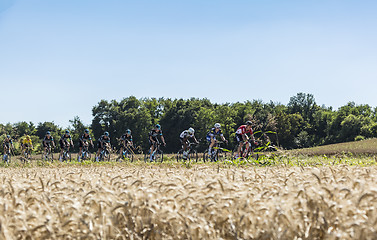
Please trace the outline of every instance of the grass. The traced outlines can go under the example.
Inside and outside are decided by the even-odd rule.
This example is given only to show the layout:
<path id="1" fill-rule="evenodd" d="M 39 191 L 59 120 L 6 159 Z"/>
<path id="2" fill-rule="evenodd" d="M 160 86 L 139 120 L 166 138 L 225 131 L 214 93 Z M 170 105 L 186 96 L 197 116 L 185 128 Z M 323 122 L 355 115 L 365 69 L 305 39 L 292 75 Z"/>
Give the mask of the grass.
<path id="1" fill-rule="evenodd" d="M 293 150 L 288 151 L 290 154 L 299 155 L 313 156 L 318 155 L 337 155 L 341 154 L 362 155 L 377 155 L 377 138 L 362 140 L 361 141 L 333 144 L 309 148 Z"/>

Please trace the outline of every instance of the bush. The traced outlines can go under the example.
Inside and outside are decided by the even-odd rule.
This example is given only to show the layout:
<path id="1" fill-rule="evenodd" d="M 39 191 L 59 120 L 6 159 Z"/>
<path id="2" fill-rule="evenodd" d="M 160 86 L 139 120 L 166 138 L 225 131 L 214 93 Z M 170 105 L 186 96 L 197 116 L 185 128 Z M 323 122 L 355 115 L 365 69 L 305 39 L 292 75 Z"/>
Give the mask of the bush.
<path id="1" fill-rule="evenodd" d="M 357 141 L 365 140 L 365 137 L 360 135 L 359 135 L 357 136 L 356 136 L 354 140 Z"/>

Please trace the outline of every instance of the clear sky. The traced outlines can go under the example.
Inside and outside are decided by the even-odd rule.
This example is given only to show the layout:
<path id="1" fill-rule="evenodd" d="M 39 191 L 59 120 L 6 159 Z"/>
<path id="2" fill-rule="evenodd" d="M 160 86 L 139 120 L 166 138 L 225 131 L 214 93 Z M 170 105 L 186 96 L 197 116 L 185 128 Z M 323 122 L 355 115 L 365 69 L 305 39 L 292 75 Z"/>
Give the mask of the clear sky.
<path id="1" fill-rule="evenodd" d="M 27 121 L 37 122 L 52 121 L 63 127 L 68 126 L 70 119 L 77 115 L 87 124 L 91 122 L 91 110 L 101 99 L 118 100 L 133 95 L 137 97 L 206 98 L 219 103 L 259 99 L 265 102 L 273 101 L 287 104 L 290 98 L 299 92 L 312 93 L 318 104 L 337 108 L 346 104 L 350 101 L 377 106 L 377 0 L 299 0 L 295 1 L 267 0 L 189 0 L 185 1 L 171 0 L 136 0 L 0 0 L 0 54 L 1 112 L 0 123 Z"/>

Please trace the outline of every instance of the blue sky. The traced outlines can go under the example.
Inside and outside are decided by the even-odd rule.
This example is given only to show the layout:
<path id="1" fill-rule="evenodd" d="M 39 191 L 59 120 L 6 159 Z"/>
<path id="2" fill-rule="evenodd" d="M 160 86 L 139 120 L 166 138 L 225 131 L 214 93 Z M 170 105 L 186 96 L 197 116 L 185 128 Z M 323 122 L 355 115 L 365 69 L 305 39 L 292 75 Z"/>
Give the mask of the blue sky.
<path id="1" fill-rule="evenodd" d="M 101 99 L 118 100 L 133 95 L 137 97 L 206 98 L 218 103 L 243 101 L 257 99 L 287 104 L 290 98 L 299 92 L 312 93 L 318 104 L 338 108 L 350 101 L 377 106 L 376 88 L 377 84 L 377 1 L 322 0 L 302 1 L 202 0 L 179 1 L 165 0 L 158 1 L 96 0 L 0 0 L 0 72 L 2 112 L 0 123 L 24 121 L 41 122 L 50 120 L 64 127 L 77 115 L 88 125 L 91 121 L 91 110 Z"/>

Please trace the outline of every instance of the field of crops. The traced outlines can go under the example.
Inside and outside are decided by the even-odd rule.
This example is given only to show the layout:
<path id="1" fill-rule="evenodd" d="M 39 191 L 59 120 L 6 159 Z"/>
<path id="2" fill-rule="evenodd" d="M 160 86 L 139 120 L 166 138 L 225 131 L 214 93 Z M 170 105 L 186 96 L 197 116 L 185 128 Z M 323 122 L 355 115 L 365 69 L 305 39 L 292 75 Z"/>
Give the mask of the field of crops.
<path id="1" fill-rule="evenodd" d="M 141 164 L 80 165 L 76 164 L 45 167 L 16 167 L 0 168 L 0 219 L 2 239 L 23 239 L 32 238 L 67 239 L 74 238 L 97 239 L 377 239 L 377 168 L 373 165 L 363 167 L 340 164 L 317 167 L 287 167 L 282 165 L 269 167 L 237 167 L 220 164 L 195 164 L 189 167 L 182 164 Z"/>

